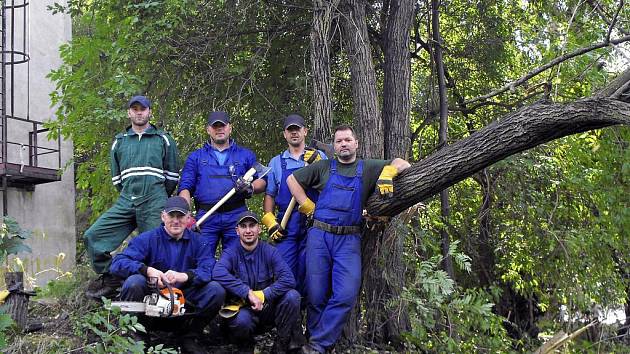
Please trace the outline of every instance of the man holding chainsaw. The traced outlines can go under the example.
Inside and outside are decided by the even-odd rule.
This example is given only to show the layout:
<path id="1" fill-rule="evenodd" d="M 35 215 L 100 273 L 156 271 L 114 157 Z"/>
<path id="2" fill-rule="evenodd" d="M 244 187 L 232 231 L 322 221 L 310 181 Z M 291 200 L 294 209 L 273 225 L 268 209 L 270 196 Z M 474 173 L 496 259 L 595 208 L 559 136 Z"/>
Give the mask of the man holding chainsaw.
<path id="1" fill-rule="evenodd" d="M 189 202 L 194 197 L 198 220 L 219 203 L 223 197 L 235 190 L 234 194 L 217 209 L 212 215 L 205 219 L 200 228 L 201 234 L 209 239 L 211 249 L 215 251 L 220 239 L 224 249 L 238 245 L 238 237 L 234 229 L 237 216 L 247 209 L 245 201 L 255 193 L 260 193 L 265 190 L 266 182 L 255 175 L 253 182 L 243 177 L 256 163 L 256 155 L 250 150 L 236 144 L 230 137 L 232 129 L 228 113 L 216 110 L 209 115 L 207 122 L 206 130 L 210 139 L 201 149 L 195 151 L 188 156 L 182 171 L 178 194 Z"/>
<path id="2" fill-rule="evenodd" d="M 308 133 L 303 116 L 296 114 L 290 114 L 285 118 L 283 135 L 288 144 L 288 148 L 282 153 L 272 158 L 269 164 L 271 170 L 268 175 L 267 185 L 263 208 L 265 213 L 261 222 L 267 227 L 270 241 L 274 244 L 293 273 L 297 284 L 296 289 L 305 296 L 304 286 L 305 268 L 304 259 L 305 255 L 306 229 L 306 217 L 298 211 L 295 202 L 291 203 L 292 196 L 286 183 L 287 177 L 296 170 L 321 159 L 326 159 L 326 155 L 313 147 L 306 148 L 305 139 Z M 310 199 L 316 202 L 319 193 L 313 189 L 309 189 L 307 193 Z M 275 210 L 277 206 L 278 213 L 276 218 Z M 289 215 L 285 216 L 290 207 Z"/>
<path id="3" fill-rule="evenodd" d="M 393 195 L 393 178 L 411 165 L 406 161 L 398 158 L 393 160 L 357 159 L 358 142 L 352 128 L 346 125 L 335 128 L 334 143 L 336 159 L 320 161 L 296 171 L 286 180 L 291 192 L 299 204 L 299 211 L 313 218 L 313 225 L 308 232 L 306 248 L 306 285 L 308 301 L 307 314 L 307 328 L 310 334 L 309 343 L 302 347 L 303 353 L 323 353 L 334 345 L 342 331 L 348 316 L 355 303 L 360 289 L 361 279 L 361 228 L 365 203 L 376 187 L 381 195 Z M 321 192 L 316 205 L 307 195 L 304 188 L 314 188 Z"/>
<path id="4" fill-rule="evenodd" d="M 142 303 L 145 296 L 154 291 L 149 284 L 156 284 L 158 290 L 168 285 L 180 289 L 185 299 L 185 306 L 188 313 L 195 312 L 190 328 L 180 328 L 183 334 L 186 330 L 201 332 L 205 326 L 218 312 L 225 299 L 225 291 L 216 281 L 211 281 L 215 258 L 208 239 L 186 228 L 190 215 L 188 201 L 181 197 L 177 196 L 167 199 L 165 207 L 161 214 L 163 225 L 153 230 L 143 233 L 132 239 L 126 249 L 114 257 L 110 270 L 112 274 L 125 279 L 121 293 L 121 301 Z M 149 321 L 149 325 L 159 325 L 154 321 Z M 190 341 L 184 345 L 193 346 Z"/>
<path id="5" fill-rule="evenodd" d="M 266 328 L 276 326 L 278 335 L 272 353 L 283 353 L 300 347 L 301 330 L 300 319 L 300 294 L 294 289 L 295 283 L 292 273 L 276 249 L 259 238 L 260 229 L 258 216 L 249 210 L 238 215 L 236 230 L 240 241 L 238 246 L 225 251 L 213 270 L 213 278 L 227 290 L 227 301 L 220 313 L 224 320 L 231 338 L 239 346 L 239 352 L 254 352 L 254 334 L 262 331 Z"/>
<path id="6" fill-rule="evenodd" d="M 97 220 L 84 234 L 87 250 L 93 268 L 100 277 L 88 285 L 86 295 L 92 298 L 99 299 L 103 296 L 110 298 L 116 295 L 121 282 L 108 272 L 111 261 L 110 253 L 120 246 L 136 227 L 140 233 L 156 228 L 160 225 L 160 213 L 168 196 L 175 190 L 179 177 L 178 152 L 174 141 L 169 134 L 149 123 L 151 116 L 151 102 L 144 96 L 134 96 L 129 100 L 127 114 L 131 123 L 124 133 L 117 134 L 110 150 L 110 163 L 113 183 L 120 192 L 120 196 L 114 205 L 104 213 Z"/>

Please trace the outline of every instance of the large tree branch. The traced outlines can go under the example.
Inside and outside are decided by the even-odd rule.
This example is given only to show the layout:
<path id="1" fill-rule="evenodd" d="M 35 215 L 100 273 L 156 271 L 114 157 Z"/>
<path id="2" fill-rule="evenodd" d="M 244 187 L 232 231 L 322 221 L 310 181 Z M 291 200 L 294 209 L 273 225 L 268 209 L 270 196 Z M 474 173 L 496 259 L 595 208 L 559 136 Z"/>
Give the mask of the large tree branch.
<path id="1" fill-rule="evenodd" d="M 395 198 L 385 199 L 375 195 L 368 200 L 367 210 L 370 215 L 394 216 L 407 208 L 432 196 L 479 171 L 484 168 L 507 157 L 555 139 L 590 130 L 621 124 L 630 124 L 630 104 L 610 98 L 595 97 L 564 104 L 537 104 L 525 107 L 515 112 L 460 141 L 444 148 L 413 165 L 401 174 L 395 181 Z"/>
<path id="2" fill-rule="evenodd" d="M 544 71 L 570 59 L 598 49 L 606 47 L 610 45 L 616 45 L 630 40 L 630 35 L 623 37 L 608 41 L 609 40 L 594 44 L 588 47 L 584 47 L 556 58 L 548 63 L 534 69 L 529 72 L 525 75 L 518 79 L 505 85 L 502 87 L 487 94 L 470 99 L 464 102 L 466 104 L 491 98 L 521 85 Z"/>

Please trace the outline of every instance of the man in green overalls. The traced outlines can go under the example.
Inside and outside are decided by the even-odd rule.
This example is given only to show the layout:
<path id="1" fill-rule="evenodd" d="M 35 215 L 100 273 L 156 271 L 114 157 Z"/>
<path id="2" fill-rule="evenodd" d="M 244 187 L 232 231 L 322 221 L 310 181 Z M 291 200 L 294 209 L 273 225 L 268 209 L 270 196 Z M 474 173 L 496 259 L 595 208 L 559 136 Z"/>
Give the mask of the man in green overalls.
<path id="1" fill-rule="evenodd" d="M 112 182 L 120 192 L 120 196 L 114 205 L 102 215 L 98 219 L 84 234 L 88 252 L 93 268 L 100 277 L 90 283 L 86 292 L 87 297 L 99 299 L 103 296 L 110 298 L 115 296 L 121 281 L 108 272 L 112 257 L 110 253 L 120 246 L 125 239 L 137 228 L 140 233 L 157 228 L 161 224 L 160 214 L 164 207 L 166 199 L 174 191 L 179 179 L 178 152 L 174 141 L 170 135 L 149 123 L 151 116 L 151 102 L 144 96 L 134 96 L 128 103 L 128 114 L 131 124 L 124 133 L 117 134 L 110 150 L 110 160 L 112 176 Z"/>

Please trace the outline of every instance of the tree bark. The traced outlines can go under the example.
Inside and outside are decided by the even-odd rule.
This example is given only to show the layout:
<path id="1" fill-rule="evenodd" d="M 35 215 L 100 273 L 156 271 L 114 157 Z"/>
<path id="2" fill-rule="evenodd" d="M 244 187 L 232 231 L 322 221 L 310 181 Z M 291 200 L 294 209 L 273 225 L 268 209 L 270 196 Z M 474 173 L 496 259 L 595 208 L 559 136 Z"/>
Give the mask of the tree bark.
<path id="1" fill-rule="evenodd" d="M 370 215 L 393 216 L 413 205 L 426 199 L 502 159 L 552 140 L 590 130 L 621 124 L 630 124 L 630 104 L 615 99 L 594 97 L 565 104 L 536 104 L 525 107 L 508 115 L 502 119 L 443 149 L 414 164 L 394 180 L 394 198 L 384 198 L 374 195 L 368 200 L 367 208 Z"/>
<path id="2" fill-rule="evenodd" d="M 322 0 L 313 0 L 313 20 L 310 38 L 310 51 L 311 71 L 313 78 L 313 109 L 312 114 L 314 119 L 313 132 L 313 137 L 325 140 L 332 136 L 332 110 L 330 80 L 330 63 L 329 40 L 330 30 L 333 10 L 337 7 L 339 0 L 328 1 Z"/>
<path id="3" fill-rule="evenodd" d="M 363 290 L 365 307 L 364 314 L 366 330 L 365 337 L 368 342 L 379 343 L 389 343 L 402 350 L 402 334 L 409 331 L 411 326 L 405 301 L 400 301 L 405 282 L 405 266 L 403 261 L 404 235 L 398 232 L 401 221 L 396 217 L 391 223 L 366 228 L 363 235 Z M 409 35 L 413 17 L 413 0 L 392 0 L 386 10 L 386 29 L 384 35 L 384 83 L 383 96 L 384 158 L 391 159 L 397 157 L 406 158 L 410 145 L 409 115 L 410 111 L 410 81 L 411 73 L 409 49 Z"/>
<path id="4" fill-rule="evenodd" d="M 383 124 L 381 120 L 381 115 L 378 105 L 376 78 L 368 34 L 365 11 L 366 4 L 364 0 L 345 0 L 343 8 L 343 19 L 344 40 L 350 65 L 352 91 L 353 99 L 353 114 L 360 145 L 359 150 L 359 155 L 365 158 L 382 158 L 384 154 Z"/>

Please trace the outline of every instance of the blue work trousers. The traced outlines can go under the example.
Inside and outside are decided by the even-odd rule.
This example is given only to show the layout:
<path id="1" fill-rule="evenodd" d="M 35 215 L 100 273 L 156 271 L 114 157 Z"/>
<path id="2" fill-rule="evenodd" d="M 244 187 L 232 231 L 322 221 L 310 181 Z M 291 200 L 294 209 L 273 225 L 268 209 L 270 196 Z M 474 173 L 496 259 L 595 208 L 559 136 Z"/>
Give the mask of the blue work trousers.
<path id="1" fill-rule="evenodd" d="M 242 207 L 226 212 L 216 212 L 207 218 L 201 226 L 201 232 L 202 236 L 208 237 L 210 241 L 210 249 L 212 250 L 212 254 L 216 254 L 217 245 L 220 239 L 224 250 L 239 245 L 239 238 L 235 230 L 239 214 L 246 210 L 246 207 Z M 206 212 L 206 211 L 202 209 L 196 217 L 198 221 Z"/>
<path id="2" fill-rule="evenodd" d="M 296 290 L 292 289 L 275 301 L 271 303 L 266 303 L 261 311 L 255 311 L 248 305 L 241 307 L 239 311 L 234 317 L 224 320 L 230 334 L 232 340 L 236 343 L 243 343 L 252 342 L 254 334 L 263 331 L 267 328 L 275 326 L 279 337 L 289 337 L 296 329 L 299 325 L 300 317 L 300 295 Z"/>
<path id="3" fill-rule="evenodd" d="M 305 283 L 306 231 L 300 212 L 294 212 L 286 226 L 287 236 L 283 238 L 280 242 L 275 243 L 274 245 L 291 270 L 296 281 L 296 289 L 304 298 L 306 295 Z M 283 213 L 279 213 L 278 218 L 281 221 Z"/>
<path id="4" fill-rule="evenodd" d="M 339 235 L 331 233 L 312 227 L 308 233 L 306 249 L 306 285 L 308 297 L 307 316 L 307 327 L 310 333 L 309 343 L 316 349 L 322 352 L 333 346 L 341 334 L 349 314 L 356 302 L 361 283 L 361 239 L 359 234 Z"/>

